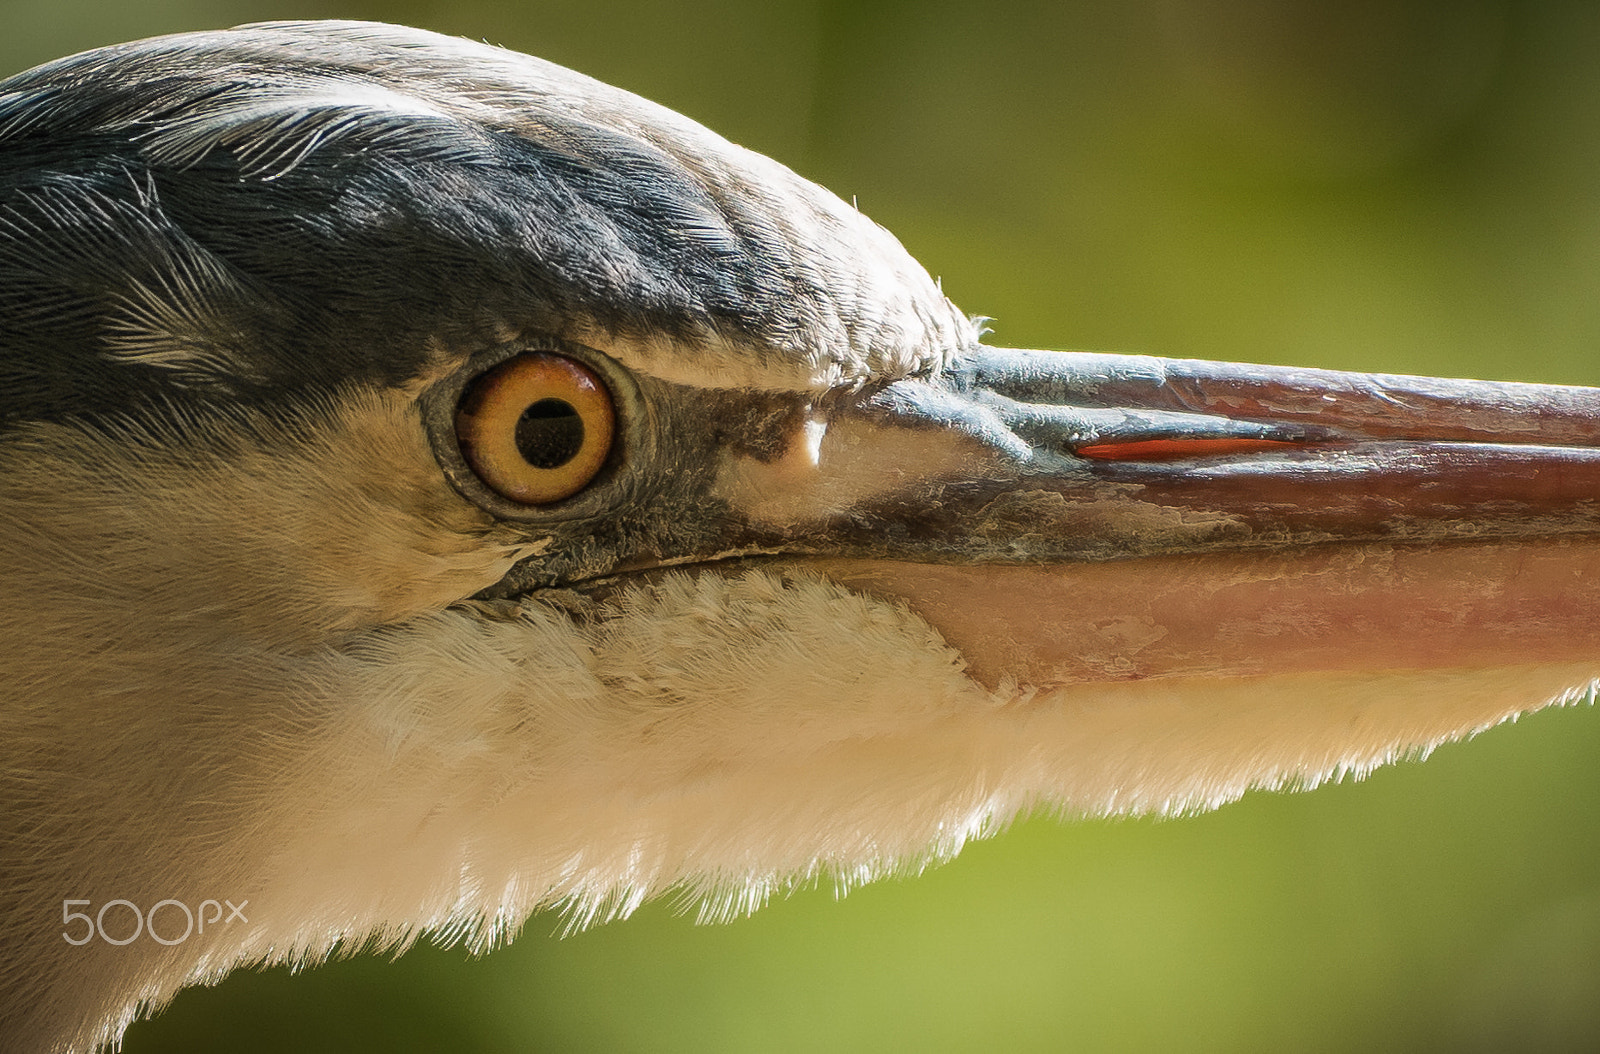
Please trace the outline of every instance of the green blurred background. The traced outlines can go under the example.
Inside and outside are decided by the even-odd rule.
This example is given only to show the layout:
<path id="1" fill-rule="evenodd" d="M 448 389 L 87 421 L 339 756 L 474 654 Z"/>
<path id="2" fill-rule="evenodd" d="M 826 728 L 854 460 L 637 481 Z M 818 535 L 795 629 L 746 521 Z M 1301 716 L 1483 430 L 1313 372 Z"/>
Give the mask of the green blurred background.
<path id="1" fill-rule="evenodd" d="M 280 17 L 355 17 L 407 22 L 540 54 L 659 100 L 833 188 L 895 231 L 965 309 L 995 317 L 994 342 L 1600 384 L 1600 5 L 1588 3 L 1229 0 L 1017 3 L 603 0 L 277 3 L 240 0 L 0 0 L 0 65 L 7 73 L 70 51 L 150 34 Z M 658 902 L 628 921 L 560 940 L 555 916 L 535 916 L 515 945 L 476 961 L 459 950 L 417 949 L 393 964 L 369 956 L 308 971 L 252 973 L 182 995 L 168 1012 L 128 1033 L 128 1054 L 183 1051 L 1072 1050 L 1294 1051 L 1600 1049 L 1600 718 L 1588 705 L 1534 716 L 1366 780 L 1293 796 L 1256 795 L 1212 815 L 1170 822 L 1024 823 L 918 879 L 867 886 L 839 902 L 828 888 L 804 891 L 730 926 L 698 927 Z"/>

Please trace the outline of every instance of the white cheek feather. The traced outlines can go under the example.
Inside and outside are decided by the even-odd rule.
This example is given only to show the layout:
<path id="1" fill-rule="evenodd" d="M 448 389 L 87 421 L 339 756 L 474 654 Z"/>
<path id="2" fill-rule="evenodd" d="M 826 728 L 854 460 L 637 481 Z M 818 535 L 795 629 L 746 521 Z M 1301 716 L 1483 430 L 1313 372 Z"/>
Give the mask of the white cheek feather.
<path id="1" fill-rule="evenodd" d="M 130 966 L 125 956 L 75 954 L 57 965 L 85 981 L 75 998 L 114 1035 L 133 1014 L 129 995 L 159 1006 L 185 985 L 218 979 L 241 962 L 314 962 L 341 948 L 404 947 L 426 931 L 484 948 L 515 931 L 539 907 L 559 907 L 573 929 L 630 913 L 647 898 L 678 887 L 692 894 L 703 920 L 748 912 L 791 884 L 825 878 L 841 889 L 896 871 L 916 871 L 1035 807 L 1077 814 L 1190 811 L 1234 799 L 1252 786 L 1315 785 L 1504 719 L 1538 701 L 1571 702 L 1591 691 L 1589 668 L 1557 666 L 1383 674 L 1253 676 L 1198 682 L 1172 677 L 1038 691 L 1021 684 L 985 689 L 927 623 L 897 604 L 861 595 L 820 578 L 749 572 L 737 577 L 676 574 L 622 591 L 589 623 L 542 602 L 469 604 L 416 616 L 275 670 L 282 683 L 262 684 L 262 664 L 187 660 L 205 698 L 144 703 L 125 735 L 193 756 L 227 727 L 246 755 L 219 760 L 219 779 L 198 806 L 173 787 L 175 808 L 156 830 L 141 799 L 102 801 L 84 816 L 142 849 L 82 897 L 249 901 L 249 927 L 228 927 Z"/>
<path id="2" fill-rule="evenodd" d="M 988 691 L 963 674 L 963 662 L 925 622 L 896 605 L 854 594 L 823 580 L 748 573 L 738 578 L 676 576 L 623 593 L 607 619 L 581 628 L 536 601 L 513 612 L 458 610 L 423 617 L 369 641 L 329 666 L 310 694 L 349 700 L 329 712 L 283 803 L 284 847 L 257 894 L 263 926 L 242 956 L 291 947 L 315 957 L 351 931 L 404 941 L 419 926 L 491 941 L 539 906 L 562 905 L 574 927 L 629 913 L 646 898 L 678 886 L 698 894 L 701 918 L 719 919 L 756 908 L 776 890 L 821 876 L 844 887 L 897 870 L 915 870 L 1036 806 L 1083 814 L 1192 811 L 1236 798 L 1248 788 L 1311 784 L 1366 769 L 1525 710 L 1530 699 L 1569 702 L 1591 690 L 1587 670 L 1563 665 L 1484 671 L 1243 677 L 1203 686 L 1178 678 L 1033 692 L 1023 685 Z M 360 900 L 329 901 L 337 889 L 363 890 Z"/>
<path id="3" fill-rule="evenodd" d="M 327 668 L 321 692 L 351 701 L 330 716 L 325 742 L 288 811 L 305 833 L 282 853 L 289 919 L 314 915 L 330 887 L 380 889 L 356 927 L 390 930 L 401 920 L 428 918 L 431 926 L 491 929 L 542 904 L 563 903 L 577 926 L 629 911 L 647 896 L 682 883 L 708 895 L 707 918 L 751 910 L 780 885 L 827 871 L 849 878 L 880 873 L 905 858 L 949 854 L 984 823 L 994 804 L 968 771 L 946 772 L 938 755 L 909 759 L 884 771 L 905 737 L 940 739 L 1001 703 L 962 674 L 960 660 L 920 618 L 816 579 L 791 582 L 753 572 L 739 578 L 671 576 L 656 587 L 627 590 L 604 622 L 575 627 L 564 613 L 530 601 L 513 614 L 465 609 L 428 616 L 372 640 Z M 315 923 L 293 937 L 313 946 L 320 935 Z M 320 920 L 329 932 L 350 925 L 336 913 Z M 356 816 L 342 811 L 354 799 L 365 802 Z"/>

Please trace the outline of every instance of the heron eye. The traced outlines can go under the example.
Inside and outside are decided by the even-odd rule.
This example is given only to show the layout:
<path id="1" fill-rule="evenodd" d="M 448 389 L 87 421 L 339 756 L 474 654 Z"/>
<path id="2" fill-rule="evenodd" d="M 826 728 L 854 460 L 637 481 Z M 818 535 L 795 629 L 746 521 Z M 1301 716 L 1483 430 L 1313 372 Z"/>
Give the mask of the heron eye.
<path id="1" fill-rule="evenodd" d="M 574 359 L 550 353 L 525 353 L 491 368 L 468 384 L 456 408 L 455 431 L 464 460 L 486 485 L 507 499 L 526 505 L 543 505 L 571 497 L 590 483 L 604 465 L 615 435 L 615 413 L 609 392 L 595 373 Z"/>

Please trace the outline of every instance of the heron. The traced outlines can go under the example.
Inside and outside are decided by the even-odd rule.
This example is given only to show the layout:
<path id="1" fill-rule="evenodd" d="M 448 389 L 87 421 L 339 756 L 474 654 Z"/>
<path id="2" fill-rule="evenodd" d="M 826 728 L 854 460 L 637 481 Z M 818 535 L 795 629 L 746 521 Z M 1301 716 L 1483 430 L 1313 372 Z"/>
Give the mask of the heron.
<path id="1" fill-rule="evenodd" d="M 541 907 L 563 910 L 575 927 L 623 916 L 664 889 L 686 889 L 712 920 L 747 912 L 792 883 L 830 874 L 852 884 L 942 858 L 1040 804 L 1086 815 L 1179 813 L 1356 773 L 1593 689 L 1600 578 L 1600 390 L 995 347 L 888 232 L 824 189 L 660 106 L 538 59 L 432 33 L 373 23 L 301 21 L 157 38 L 61 59 L 0 83 L 0 801 L 0 1035 L 14 1048 L 80 1052 L 114 1042 L 133 1018 L 244 964 L 313 962 L 344 946 L 403 947 L 424 933 L 491 946 Z"/>

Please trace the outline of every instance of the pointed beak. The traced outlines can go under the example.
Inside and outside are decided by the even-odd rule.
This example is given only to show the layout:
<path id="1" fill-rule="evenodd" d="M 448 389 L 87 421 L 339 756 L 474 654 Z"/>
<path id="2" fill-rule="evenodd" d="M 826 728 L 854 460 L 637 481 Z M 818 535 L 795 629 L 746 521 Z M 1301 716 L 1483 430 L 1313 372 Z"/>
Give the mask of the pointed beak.
<path id="1" fill-rule="evenodd" d="M 777 462 L 740 481 L 736 503 L 775 549 L 809 555 L 813 567 L 845 585 L 908 603 L 957 646 L 980 679 L 1034 684 L 1357 668 L 1419 669 L 1587 661 L 1599 645 L 1592 618 L 1600 593 L 1600 389 L 1436 379 L 1128 356 L 981 349 L 952 363 L 940 376 L 899 381 L 846 408 L 822 413 L 806 472 Z"/>
<path id="2" fill-rule="evenodd" d="M 954 364 L 940 382 L 903 381 L 878 394 L 873 403 L 905 427 L 923 420 L 986 449 L 973 460 L 992 475 L 982 484 L 947 476 L 935 495 L 971 544 L 973 533 L 996 542 L 986 557 L 1001 560 L 1101 560 L 1175 553 L 1296 547 L 1315 543 L 1586 536 L 1600 532 L 1600 389 L 1438 379 L 1140 357 L 985 349 Z M 1020 534 L 995 529 L 998 519 L 1015 520 Z"/>

